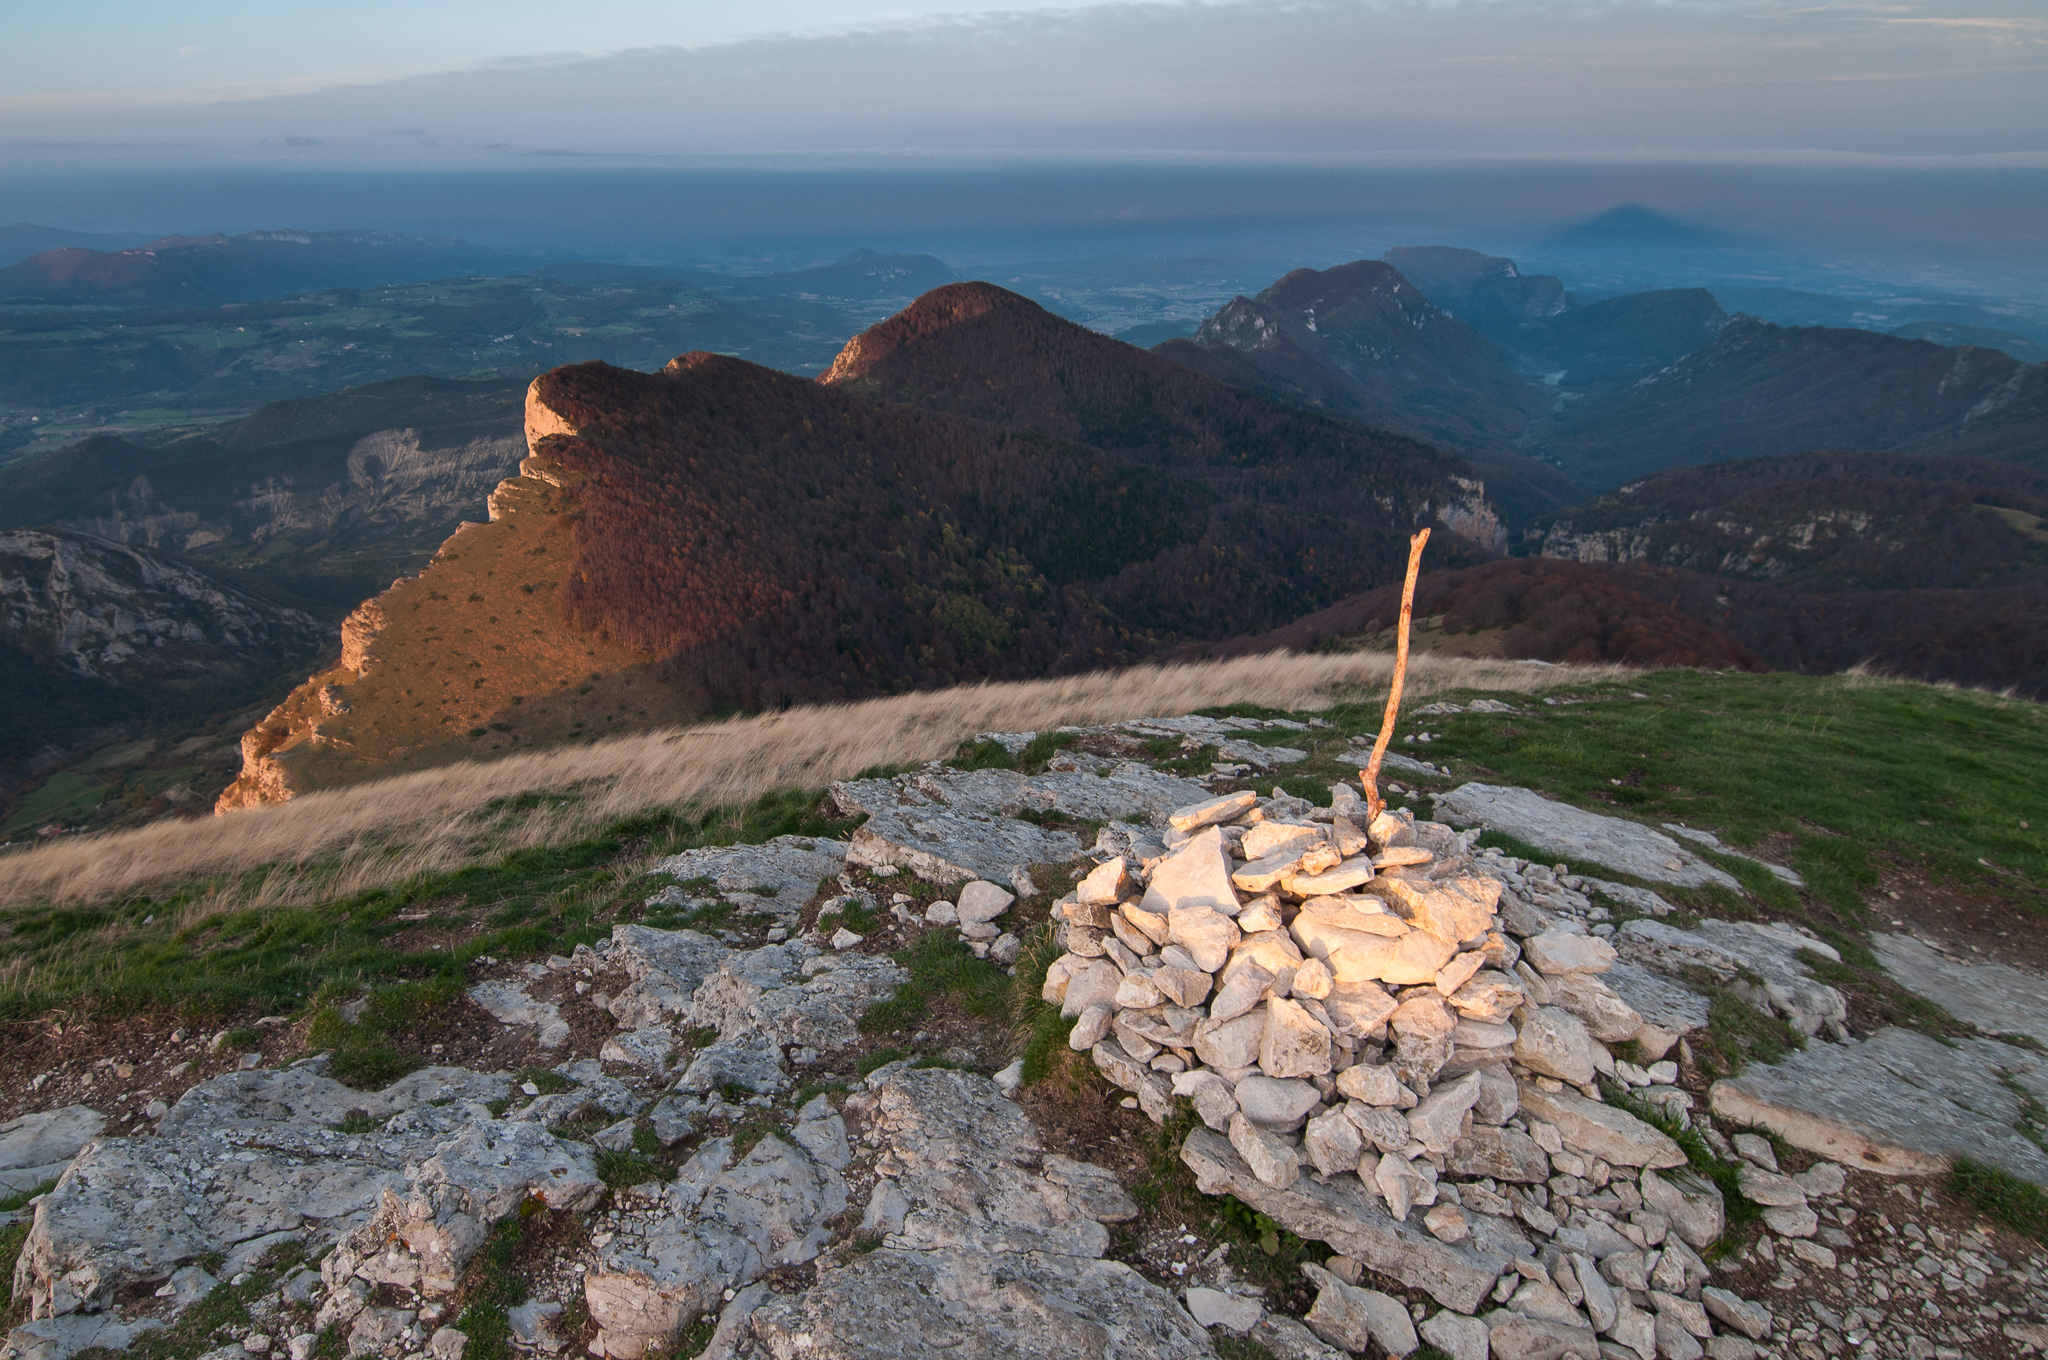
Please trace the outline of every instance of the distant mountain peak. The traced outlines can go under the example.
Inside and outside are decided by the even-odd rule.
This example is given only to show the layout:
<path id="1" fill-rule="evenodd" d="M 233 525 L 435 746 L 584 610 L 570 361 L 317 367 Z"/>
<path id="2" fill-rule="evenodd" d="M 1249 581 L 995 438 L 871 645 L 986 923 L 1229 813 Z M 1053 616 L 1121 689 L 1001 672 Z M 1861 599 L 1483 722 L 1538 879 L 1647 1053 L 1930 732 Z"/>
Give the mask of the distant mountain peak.
<path id="1" fill-rule="evenodd" d="M 1618 206 L 1568 228 L 1550 238 L 1545 244 L 1589 247 L 1706 245 L 1716 241 L 1719 234 L 1683 222 L 1632 202 Z"/>

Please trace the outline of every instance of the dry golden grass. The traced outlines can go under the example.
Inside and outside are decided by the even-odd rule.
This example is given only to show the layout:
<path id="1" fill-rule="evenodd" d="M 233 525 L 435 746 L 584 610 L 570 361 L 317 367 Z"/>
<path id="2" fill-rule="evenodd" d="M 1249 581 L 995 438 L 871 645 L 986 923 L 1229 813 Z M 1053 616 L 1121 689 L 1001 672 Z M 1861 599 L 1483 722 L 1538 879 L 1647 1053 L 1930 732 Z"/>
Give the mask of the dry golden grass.
<path id="1" fill-rule="evenodd" d="M 1389 654 L 1279 655 L 1081 675 L 1064 679 L 986 684 L 669 729 L 482 762 L 465 762 L 302 797 L 286 805 L 56 842 L 0 858 L 0 904 L 104 901 L 159 884 L 221 876 L 219 888 L 184 911 L 196 921 L 230 908 L 263 908 L 346 894 L 469 863 L 481 854 L 566 841 L 626 815 L 657 807 L 738 805 L 777 788 L 818 786 L 873 766 L 940 759 L 977 732 L 1032 730 L 1179 714 L 1214 705 L 1244 702 L 1291 710 L 1313 709 L 1384 685 L 1393 665 Z M 1406 696 L 1417 700 L 1452 689 L 1528 692 L 1615 678 L 1620 667 L 1569 667 L 1422 655 L 1412 659 Z M 578 793 L 571 803 L 485 812 L 491 801 L 544 791 Z"/>

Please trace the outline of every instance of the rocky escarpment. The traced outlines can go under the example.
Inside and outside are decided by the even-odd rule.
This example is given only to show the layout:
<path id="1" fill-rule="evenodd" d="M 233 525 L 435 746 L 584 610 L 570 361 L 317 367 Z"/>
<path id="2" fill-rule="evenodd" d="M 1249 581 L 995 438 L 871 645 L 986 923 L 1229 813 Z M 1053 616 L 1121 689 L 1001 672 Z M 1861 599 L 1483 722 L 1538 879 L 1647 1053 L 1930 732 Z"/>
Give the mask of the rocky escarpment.
<path id="1" fill-rule="evenodd" d="M 489 522 L 462 524 L 417 576 L 401 578 L 344 619 L 336 665 L 310 677 L 242 738 L 242 771 L 216 802 L 217 813 L 282 802 L 309 789 L 517 745 L 617 730 L 621 709 L 643 725 L 683 719 L 696 710 L 652 674 L 657 656 L 564 621 L 554 594 L 573 557 L 570 526 L 560 517 L 574 506 L 579 478 L 541 451 L 522 459 L 517 475 L 500 482 L 487 498 Z M 569 430 L 562 417 L 530 393 L 526 421 L 530 446 Z M 591 710 L 606 714 L 587 733 Z"/>
<path id="2" fill-rule="evenodd" d="M 723 704 L 754 709 L 989 679 L 1060 675 L 1121 665 L 1193 640 L 1215 640 L 1278 622 L 1304 606 L 1399 577 L 1409 531 L 1435 521 L 1451 559 L 1487 557 L 1505 538 L 1479 481 L 1426 445 L 1292 412 L 1070 324 L 999 288 L 956 285 L 863 335 L 827 383 L 813 383 L 720 354 L 685 354 L 651 375 L 593 362 L 554 370 L 531 385 L 526 410 L 527 459 L 489 498 L 491 522 L 460 527 L 417 578 L 402 579 L 351 618 L 343 664 L 309 680 L 245 739 L 245 774 L 219 803 L 223 812 L 402 768 L 677 722 Z M 1023 362 L 1049 346 L 1057 365 Z"/>

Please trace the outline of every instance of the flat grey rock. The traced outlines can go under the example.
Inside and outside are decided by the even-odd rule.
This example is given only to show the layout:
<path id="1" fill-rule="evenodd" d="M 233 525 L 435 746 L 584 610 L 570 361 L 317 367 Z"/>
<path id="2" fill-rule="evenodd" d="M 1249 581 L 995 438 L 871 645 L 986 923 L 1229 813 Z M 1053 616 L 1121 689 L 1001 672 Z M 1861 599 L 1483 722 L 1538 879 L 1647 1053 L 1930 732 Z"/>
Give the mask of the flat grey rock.
<path id="1" fill-rule="evenodd" d="M 2010 1045 L 1980 1038 L 1948 1046 L 1915 1032 L 1889 1027 L 1866 1040 L 1839 1044 L 1816 1041 L 1777 1065 L 1753 1065 L 1737 1077 L 1717 1082 L 1711 1092 L 1712 1113 L 1736 1123 L 1766 1127 L 1791 1143 L 1850 1167 L 1901 1174 L 1935 1174 L 1954 1156 L 1965 1155 L 2048 1186 L 2048 1155 L 2017 1131 L 2022 1106 L 2008 1079 L 2035 1093 L 2048 1087 L 2048 1060 Z"/>
<path id="2" fill-rule="evenodd" d="M 1611 990 L 1642 1017 L 1643 1024 L 1634 1037 L 1651 1060 L 1662 1059 L 1685 1034 L 1706 1027 L 1711 1002 L 1682 982 L 1623 958 L 1601 978 Z"/>
<path id="3" fill-rule="evenodd" d="M 1168 812 L 1212 796 L 1204 786 L 1136 762 L 1119 762 L 1078 755 L 1072 759 L 1087 768 L 1054 770 L 1030 777 L 1010 770 L 921 771 L 887 780 L 848 781 L 832 785 L 828 795 L 844 815 L 859 811 L 874 815 L 911 806 L 941 805 L 971 815 L 1014 818 L 1019 812 L 1058 812 L 1077 820 L 1120 821 L 1142 816 L 1146 825 L 1164 826 Z"/>
<path id="4" fill-rule="evenodd" d="M 1480 825 L 1571 860 L 1604 867 L 1644 880 L 1688 887 L 1716 885 L 1739 891 L 1739 882 L 1666 834 L 1640 824 L 1551 801 L 1528 789 L 1469 783 L 1438 797 L 1434 805 L 1437 819 L 1455 825 Z"/>
<path id="5" fill-rule="evenodd" d="M 68 1174 L 41 1204 L 16 1270 L 16 1297 L 26 1294 L 36 1317 L 56 1317 L 107 1307 L 124 1286 L 167 1281 L 179 1263 L 275 1233 L 297 1233 L 315 1252 L 364 1220 L 385 1192 L 404 1186 L 406 1165 L 432 1156 L 438 1146 L 486 1114 L 479 1103 L 507 1095 L 508 1081 L 460 1069 L 426 1068 L 379 1092 L 354 1091 L 324 1076 L 319 1059 L 287 1069 L 235 1072 L 190 1088 L 161 1122 L 157 1136 L 99 1139 L 83 1151 Z M 384 1121 L 371 1133 L 343 1136 L 333 1128 L 355 1110 Z"/>
<path id="6" fill-rule="evenodd" d="M 1836 1031 L 1847 1018 L 1847 1002 L 1836 989 L 1815 981 L 1799 954 L 1808 951 L 1830 959 L 1839 957 L 1829 945 L 1785 927 L 1749 922 L 1703 921 L 1696 930 L 1686 931 L 1662 921 L 1636 919 L 1625 923 L 1614 938 L 1623 958 L 1669 975 L 1691 968 L 1703 968 L 1754 1006 L 1780 1014 L 1803 1034 L 1812 1035 L 1826 1027 Z"/>
<path id="7" fill-rule="evenodd" d="M 1901 934 L 1875 934 L 1870 944 L 1884 966 L 1903 986 L 1986 1033 L 2023 1035 L 2048 1046 L 2048 979 L 1999 963 L 1964 963 L 1944 955 L 1913 936 Z"/>
<path id="8" fill-rule="evenodd" d="M 106 1124 L 99 1112 L 80 1104 L 55 1110 L 27 1114 L 0 1125 L 0 1190 L 16 1193 L 29 1191 L 59 1176 L 83 1146 L 101 1133 Z"/>
<path id="9" fill-rule="evenodd" d="M 1443 772 L 1437 766 L 1390 749 L 1382 756 L 1382 768 L 1425 774 L 1438 774 Z M 1367 746 L 1342 753 L 1338 758 L 1339 762 L 1353 764 L 1363 767 L 1370 762 L 1371 747 Z"/>
<path id="10" fill-rule="evenodd" d="M 785 835 L 761 844 L 691 849 L 657 862 L 647 872 L 673 875 L 680 884 L 703 878 L 711 878 L 719 892 L 786 921 L 796 919 L 823 881 L 837 876 L 844 868 L 849 847 L 841 841 Z"/>
<path id="11" fill-rule="evenodd" d="M 1713 833 L 1675 823 L 1663 823 L 1665 830 L 1682 839 L 1704 847 L 1717 853 L 1745 860 L 1759 865 L 1790 886 L 1805 887 L 1803 876 L 1791 868 L 1764 860 L 1726 845 Z"/>
<path id="12" fill-rule="evenodd" d="M 924 880 L 946 885 L 982 878 L 1024 891 L 1028 885 L 1020 880 L 1026 867 L 1034 863 L 1062 863 L 1080 856 L 1081 844 L 1071 832 L 1046 830 L 1034 824 L 1003 817 L 961 812 L 940 804 L 891 810 L 873 814 L 853 835 L 850 862 L 867 866 L 892 865 L 908 869 Z"/>
<path id="13" fill-rule="evenodd" d="M 13 1329 L 0 1344 L 0 1360 L 63 1360 L 87 1349 L 125 1350 L 135 1338 L 162 1325 L 154 1319 L 143 1319 L 128 1325 L 109 1313 L 75 1314 L 42 1318 Z"/>
<path id="14" fill-rule="evenodd" d="M 492 980 L 476 983 L 469 990 L 469 997 L 501 1024 L 535 1028 L 538 1045 L 543 1048 L 557 1048 L 567 1041 L 571 1030 L 554 1003 L 534 998 L 522 987 L 511 981 Z"/>
<path id="15" fill-rule="evenodd" d="M 1281 765 L 1299 763 L 1308 759 L 1308 752 L 1297 748 L 1275 745 L 1270 746 L 1237 738 L 1228 738 L 1218 743 L 1219 754 L 1223 760 L 1248 764 L 1261 769 L 1271 769 Z"/>
<path id="16" fill-rule="evenodd" d="M 1211 1354 L 1204 1332 L 1171 1296 L 1120 1263 L 1099 1259 L 1111 1240 L 1103 1222 L 1127 1220 L 1137 1210 L 1108 1171 L 1046 1154 L 1031 1121 L 985 1077 L 943 1069 L 901 1069 L 861 1098 L 884 1174 L 875 1184 L 863 1223 L 886 1237 L 881 1247 L 822 1270 L 816 1285 L 804 1293 L 769 1296 L 750 1316 L 751 1335 L 772 1354 L 802 1354 L 828 1360 L 880 1357 L 1119 1357 L 1125 1360 L 1174 1360 Z"/>
<path id="17" fill-rule="evenodd" d="M 1012 771 L 924 771 L 888 780 L 848 781 L 832 785 L 828 795 L 843 814 L 867 813 L 869 820 L 853 834 L 850 860 L 856 864 L 899 864 L 929 881 L 949 884 L 980 878 L 1024 891 L 1016 872 L 1031 863 L 1063 863 L 1079 856 L 1083 847 L 1070 832 L 1047 830 L 1017 817 L 1019 812 L 1059 812 L 1079 820 L 1119 822 L 1134 816 L 1157 826 L 1170 810 L 1209 796 L 1201 786 L 1136 763 L 1076 757 L 1090 767 L 1029 776 Z"/>
<path id="18" fill-rule="evenodd" d="M 613 927 L 612 948 L 606 956 L 608 963 L 624 968 L 631 981 L 610 1002 L 609 1011 L 624 1029 L 637 1030 L 655 1027 L 689 1015 L 697 987 L 735 951 L 718 941 L 693 930 L 666 931 L 634 924 L 620 924 Z"/>
<path id="19" fill-rule="evenodd" d="M 718 1306 L 725 1292 L 749 1284 L 770 1268 L 814 1260 L 830 1235 L 821 1222 L 847 1207 L 847 1187 L 836 1169 L 820 1164 L 801 1147 L 769 1133 L 743 1157 L 734 1159 L 729 1138 L 710 1140 L 678 1172 L 643 1230 L 620 1233 L 599 1250 L 597 1266 L 584 1277 L 585 1300 L 600 1330 L 595 1349 L 607 1356 L 630 1357 L 671 1344 L 682 1326 Z"/>
<path id="20" fill-rule="evenodd" d="M 772 1296 L 750 1316 L 751 1331 L 769 1355 L 800 1355 L 818 1360 L 1070 1360 L 1080 1356 L 1113 1360 L 1205 1360 L 1214 1354 L 1206 1333 L 1171 1295 L 1121 1262 L 1042 1251 L 1012 1254 L 908 1250 L 886 1246 L 822 1273 L 816 1285 L 801 1294 Z"/>

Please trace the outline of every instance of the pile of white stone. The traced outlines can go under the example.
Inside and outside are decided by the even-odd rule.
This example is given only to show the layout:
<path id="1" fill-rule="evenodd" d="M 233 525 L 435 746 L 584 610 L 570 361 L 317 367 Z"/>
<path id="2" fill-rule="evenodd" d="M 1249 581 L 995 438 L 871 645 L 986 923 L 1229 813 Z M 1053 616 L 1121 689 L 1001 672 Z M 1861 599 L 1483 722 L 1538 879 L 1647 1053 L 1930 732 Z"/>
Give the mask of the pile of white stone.
<path id="1" fill-rule="evenodd" d="M 1503 880 L 1529 882 L 1530 866 L 1472 852 L 1475 837 L 1389 809 L 1367 823 L 1358 791 L 1339 784 L 1327 809 L 1287 795 L 1230 794 L 1173 811 L 1164 856 L 1103 861 L 1055 908 L 1066 952 L 1050 967 L 1043 996 L 1075 1021 L 1070 1042 L 1158 1122 L 1184 1097 L 1207 1127 L 1190 1133 L 1182 1154 L 1207 1192 L 1235 1194 L 1297 1233 L 1338 1246 L 1350 1278 L 1317 1271 L 1322 1294 L 1310 1323 L 1330 1342 L 1406 1354 L 1419 1344 L 1406 1306 L 1356 1283 L 1367 1266 L 1444 1302 L 1422 1333 L 1453 1357 L 1749 1357 L 1771 1323 L 1762 1308 L 1710 1289 L 1699 1251 L 1719 1235 L 1724 1208 L 1712 1185 L 1684 1173 L 1685 1153 L 1661 1131 L 1601 1098 L 1600 1078 L 1675 1095 L 1676 1064 L 1618 1062 L 1609 1047 L 1641 1036 L 1659 1056 L 1672 1041 L 1602 981 L 1618 953 L 1575 915 L 1551 916 L 1503 890 Z M 1553 890 L 1590 900 L 1543 871 Z"/>

